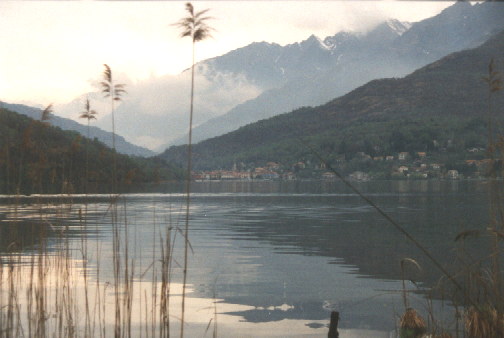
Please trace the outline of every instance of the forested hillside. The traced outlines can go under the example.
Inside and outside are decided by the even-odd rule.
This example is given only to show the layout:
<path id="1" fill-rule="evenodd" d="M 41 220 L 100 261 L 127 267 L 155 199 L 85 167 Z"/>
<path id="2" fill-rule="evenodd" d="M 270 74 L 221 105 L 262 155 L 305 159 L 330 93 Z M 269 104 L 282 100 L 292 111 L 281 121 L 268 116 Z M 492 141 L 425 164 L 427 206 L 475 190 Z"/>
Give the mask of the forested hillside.
<path id="1" fill-rule="evenodd" d="M 116 143 L 116 148 L 118 152 L 126 155 L 146 157 L 153 156 L 153 152 L 128 142 L 120 135 L 115 135 Z M 69 119 L 53 115 L 51 117 L 51 125 L 59 127 L 64 130 L 75 131 L 84 136 L 86 136 L 88 131 L 86 126 Z M 7 109 L 37 120 L 43 110 L 36 108 L 20 104 L 11 104 L 0 101 L 0 107 Z M 90 126 L 89 131 L 90 138 L 96 138 L 107 146 L 112 147 L 112 133 L 106 131 L 94 126 Z"/>
<path id="2" fill-rule="evenodd" d="M 89 140 L 74 132 L 64 131 L 59 128 L 51 126 L 50 121 L 44 122 L 38 121 L 5 109 L 0 109 L 0 194 L 12 194 L 17 192 L 26 194 L 35 193 L 80 193 L 89 192 L 111 192 L 113 165 L 113 150 L 96 140 Z M 128 190 L 128 186 L 140 183 L 179 179 L 183 176 L 180 170 L 167 164 L 164 160 L 157 158 L 151 159 L 135 158 L 120 154 L 116 154 L 118 187 L 123 190 Z"/>

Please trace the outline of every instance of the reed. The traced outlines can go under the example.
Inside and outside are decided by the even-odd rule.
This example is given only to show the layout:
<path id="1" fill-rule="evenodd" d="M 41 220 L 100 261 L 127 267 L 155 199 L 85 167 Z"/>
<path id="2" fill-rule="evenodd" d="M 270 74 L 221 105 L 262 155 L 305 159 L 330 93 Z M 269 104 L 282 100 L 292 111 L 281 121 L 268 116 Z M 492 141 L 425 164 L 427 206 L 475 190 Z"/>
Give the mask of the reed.
<path id="1" fill-rule="evenodd" d="M 112 127 L 112 137 L 113 159 L 113 175 L 112 189 L 113 193 L 117 193 L 117 163 L 116 146 L 115 139 L 116 135 L 115 124 L 115 107 L 116 102 L 120 102 L 122 99 L 122 95 L 126 93 L 125 84 L 118 84 L 114 82 L 112 71 L 109 65 L 105 64 L 104 63 L 103 80 L 100 84 L 102 88 L 102 92 L 105 98 L 110 98 L 111 109 Z"/>
<path id="2" fill-rule="evenodd" d="M 150 306 L 151 310 L 144 312 L 147 337 L 170 336 L 169 306 L 172 258 L 174 242 L 171 232 L 172 226 L 168 224 L 163 232 L 154 219 L 152 233 L 159 233 L 161 253 L 154 250 L 151 263 L 153 276 L 151 290 L 135 290 L 146 274 L 137 273 L 137 263 L 131 250 L 126 201 L 119 195 L 111 195 L 108 207 L 93 226 L 90 216 L 97 213 L 90 210 L 86 201 L 83 205 L 74 205 L 74 197 L 62 186 L 62 194 L 52 202 L 45 202 L 44 198 L 36 197 L 29 203 L 22 202 L 19 194 L 13 195 L 1 220 L 2 234 L 2 243 L 7 243 L 6 249 L 0 248 L 0 338 L 28 336 L 33 337 L 137 337 L 138 330 L 132 326 L 137 319 L 136 309 Z M 113 281 L 102 279 L 104 269 L 102 244 L 97 240 L 95 250 L 90 250 L 88 234 L 94 231 L 97 235 L 101 230 L 99 225 L 105 218 L 110 220 L 112 239 L 112 259 Z M 29 124 L 24 134 L 22 152 L 35 153 L 40 150 L 32 141 L 33 124 Z M 21 162 L 8 164 L 21 171 L 25 163 Z M 72 157 L 68 156 L 68 166 L 72 168 Z M 136 294 L 143 291 L 146 296 L 138 298 Z M 23 236 L 30 234 L 32 239 L 25 241 Z M 17 181 L 18 191 L 23 182 Z M 45 211 L 49 206 L 53 209 L 50 213 Z M 78 239 L 74 238 L 73 232 L 78 235 Z M 64 169 L 60 174 L 67 175 Z"/>
<path id="3" fill-rule="evenodd" d="M 194 102 L 194 86 L 195 64 L 195 49 L 196 43 L 204 40 L 208 38 L 212 29 L 206 22 L 212 18 L 204 15 L 209 11 L 209 8 L 196 13 L 192 4 L 189 1 L 185 6 L 188 16 L 175 23 L 182 31 L 180 35 L 182 38 L 189 37 L 192 42 L 192 55 L 191 78 L 190 104 L 188 146 L 187 161 L 186 194 L 186 213 L 184 239 L 185 239 L 184 252 L 184 270 L 181 312 L 181 328 L 180 337 L 184 336 L 185 302 L 187 279 L 188 256 L 189 242 L 189 224 L 190 202 L 191 187 L 192 165 L 192 138 Z"/>
<path id="4" fill-rule="evenodd" d="M 89 191 L 88 182 L 89 184 L 89 151 L 90 129 L 90 122 L 92 119 L 96 119 L 97 112 L 96 111 L 91 109 L 89 98 L 87 98 L 86 101 L 85 105 L 85 109 L 84 111 L 80 113 L 79 118 L 82 118 L 87 120 L 87 128 L 86 151 L 86 172 L 85 193 L 87 194 Z"/>
<path id="5" fill-rule="evenodd" d="M 401 318 L 400 321 L 400 338 L 412 338 L 421 337 L 427 332 L 427 327 L 424 319 L 412 308 L 408 308 Z"/>
<path id="6" fill-rule="evenodd" d="M 159 244 L 153 254 L 152 261 L 146 271 L 140 271 L 130 243 L 132 235 L 127 230 L 126 208 L 120 208 L 123 224 L 116 225 L 112 231 L 113 281 L 102 280 L 102 248 L 98 244 L 94 251 L 90 250 L 88 234 L 92 228 L 90 221 L 82 212 L 83 206 L 75 210 L 66 208 L 57 212 L 59 217 L 71 219 L 77 213 L 79 217 L 77 224 L 56 223 L 43 214 L 32 225 L 41 230 L 31 247 L 20 247 L 14 235 L 7 251 L 0 254 L 0 338 L 21 336 L 38 337 L 135 337 L 139 335 L 149 337 L 170 337 L 170 306 L 173 252 L 176 236 L 172 236 L 172 226 L 168 224 L 152 230 Z M 147 284 L 141 281 L 151 272 L 152 282 Z M 78 231 L 79 238 L 72 238 L 72 231 Z M 19 219 L 8 219 L 12 224 L 19 223 Z M 139 323 L 141 327 L 134 327 L 132 323 Z M 43 209 L 42 203 L 38 209 Z M 21 252 L 28 249 L 27 253 Z"/>

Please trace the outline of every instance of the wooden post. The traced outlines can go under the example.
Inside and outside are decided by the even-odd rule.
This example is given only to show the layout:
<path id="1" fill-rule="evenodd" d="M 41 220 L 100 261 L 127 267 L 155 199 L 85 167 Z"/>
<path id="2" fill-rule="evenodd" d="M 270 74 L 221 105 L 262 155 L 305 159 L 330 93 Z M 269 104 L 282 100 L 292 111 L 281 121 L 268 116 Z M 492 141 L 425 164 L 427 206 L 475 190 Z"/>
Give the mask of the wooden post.
<path id="1" fill-rule="evenodd" d="M 329 329 L 328 338 L 339 338 L 339 334 L 337 328 L 338 328 L 339 316 L 339 312 L 335 311 L 332 311 L 331 314 L 330 324 Z"/>

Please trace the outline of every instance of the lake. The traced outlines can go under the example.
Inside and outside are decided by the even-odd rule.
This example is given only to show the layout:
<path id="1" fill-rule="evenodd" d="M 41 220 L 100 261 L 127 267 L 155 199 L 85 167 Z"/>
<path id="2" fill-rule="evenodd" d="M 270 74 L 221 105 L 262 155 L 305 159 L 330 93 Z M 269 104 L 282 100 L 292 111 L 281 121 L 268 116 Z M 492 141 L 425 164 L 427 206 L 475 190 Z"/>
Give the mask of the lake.
<path id="1" fill-rule="evenodd" d="M 186 308 L 187 325 L 185 331 L 189 337 L 211 336 L 216 321 L 218 337 L 327 336 L 330 311 L 340 311 L 340 337 L 393 337 L 398 317 L 404 312 L 402 277 L 404 273 L 409 303 L 426 317 L 428 304 L 425 290 L 439 281 L 441 274 L 417 247 L 358 196 L 340 182 L 251 182 L 231 181 L 227 182 L 194 182 L 192 188 L 189 241 L 191 245 L 188 267 L 189 292 Z M 66 248 L 78 272 L 73 285 L 78 302 L 83 270 L 92 281 L 98 280 L 107 285 L 114 284 L 114 231 L 119 234 L 121 251 L 127 247 L 127 257 L 121 257 L 128 265 L 134 291 L 132 331 L 149 337 L 144 321 L 152 304 L 147 301 L 160 280 L 158 256 L 169 229 L 173 247 L 171 276 L 170 329 L 174 335 L 178 330 L 184 240 L 179 229 L 184 229 L 185 199 L 182 185 L 166 185 L 145 188 L 145 193 L 120 195 L 117 204 L 117 217 L 112 217 L 111 197 L 106 195 L 42 196 L 21 197 L 17 201 L 7 196 L 0 197 L 0 218 L 3 238 L 17 224 L 16 240 L 25 245 L 15 250 L 9 247 L 10 241 L 0 240 L 0 254 L 5 266 L 14 259 L 21 267 L 40 251 L 40 234 L 27 224 L 46 224 L 47 250 L 57 252 L 61 245 L 58 239 L 65 232 Z M 455 260 L 455 236 L 463 230 L 487 227 L 489 215 L 487 183 L 479 181 L 376 181 L 355 183 L 356 187 L 373 201 L 430 251 L 435 259 L 447 266 Z M 431 305 L 438 318 L 451 318 L 450 303 L 434 300 Z M 411 264 L 401 271 L 401 261 L 404 257 L 414 259 L 421 267 L 421 271 Z M 114 301 L 108 299 L 103 287 L 106 318 Z M 0 305 L 8 296 L 0 294 Z M 112 335 L 110 328 L 105 335 Z"/>

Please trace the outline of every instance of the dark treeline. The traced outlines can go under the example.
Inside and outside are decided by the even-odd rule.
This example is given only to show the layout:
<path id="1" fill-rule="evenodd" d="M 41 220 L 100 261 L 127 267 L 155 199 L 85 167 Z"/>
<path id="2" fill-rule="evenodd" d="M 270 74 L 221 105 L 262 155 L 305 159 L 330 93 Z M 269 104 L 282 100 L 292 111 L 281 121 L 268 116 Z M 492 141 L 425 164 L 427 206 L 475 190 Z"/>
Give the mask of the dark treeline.
<path id="1" fill-rule="evenodd" d="M 64 131 L 59 128 L 51 126 L 49 122 L 37 121 L 5 109 L 0 109 L 0 194 L 62 193 L 111 193 L 113 157 L 113 151 L 97 140 L 89 140 L 74 132 Z M 184 178 L 181 170 L 158 158 L 150 159 L 131 157 L 117 153 L 117 177 L 118 185 L 123 191 L 135 184 L 171 180 L 178 180 Z M 86 150 L 89 157 L 88 171 L 86 169 Z"/>

